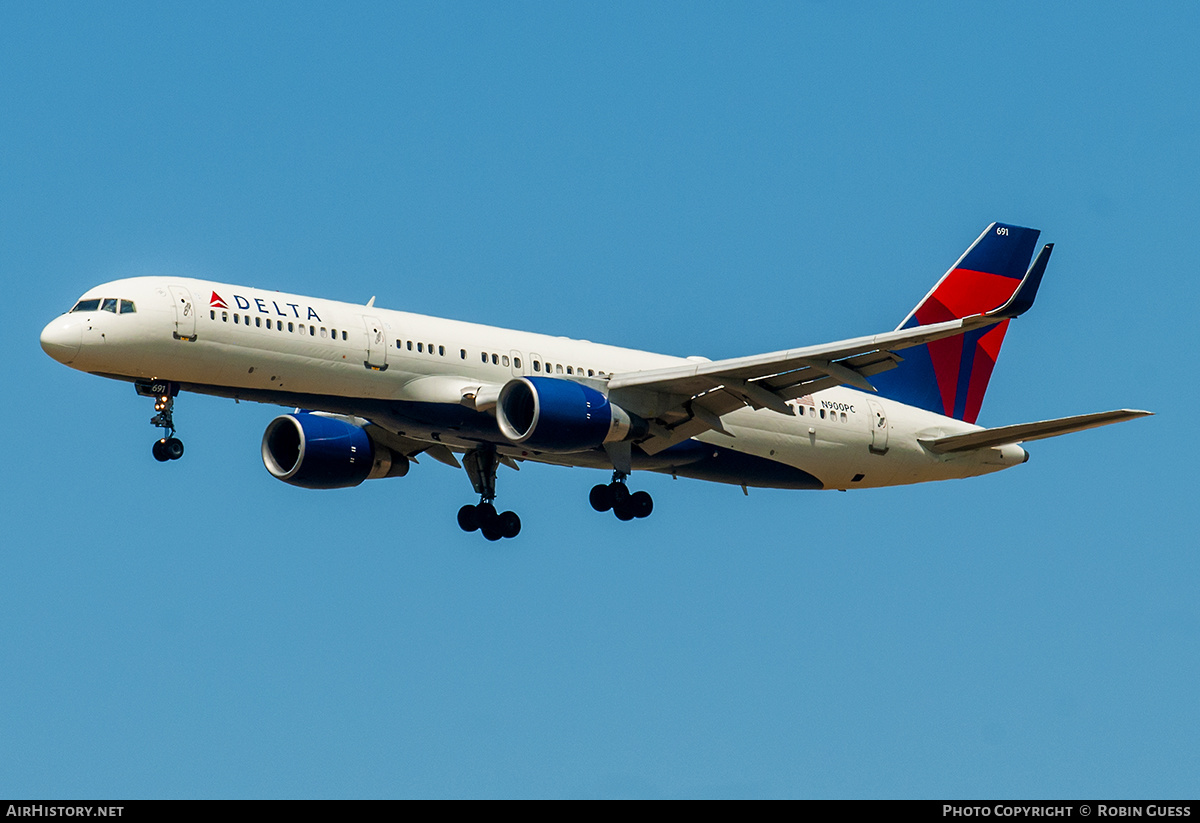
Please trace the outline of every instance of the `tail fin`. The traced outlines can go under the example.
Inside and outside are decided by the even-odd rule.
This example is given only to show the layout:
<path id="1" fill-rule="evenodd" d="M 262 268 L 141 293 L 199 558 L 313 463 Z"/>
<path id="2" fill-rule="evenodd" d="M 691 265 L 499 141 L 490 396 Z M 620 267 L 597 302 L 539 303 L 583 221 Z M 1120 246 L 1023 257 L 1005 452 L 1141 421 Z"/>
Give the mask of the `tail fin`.
<path id="1" fill-rule="evenodd" d="M 904 361 L 892 370 L 873 376 L 872 381 L 882 396 L 971 423 L 976 421 L 1009 321 L 1005 320 L 997 325 L 908 349 L 904 353 Z M 899 325 L 898 330 L 936 323 L 986 312 L 1002 305 L 1012 297 L 1027 271 L 1040 231 L 993 222 Z M 1044 268 L 1048 250 L 1039 256 L 1037 264 Z"/>

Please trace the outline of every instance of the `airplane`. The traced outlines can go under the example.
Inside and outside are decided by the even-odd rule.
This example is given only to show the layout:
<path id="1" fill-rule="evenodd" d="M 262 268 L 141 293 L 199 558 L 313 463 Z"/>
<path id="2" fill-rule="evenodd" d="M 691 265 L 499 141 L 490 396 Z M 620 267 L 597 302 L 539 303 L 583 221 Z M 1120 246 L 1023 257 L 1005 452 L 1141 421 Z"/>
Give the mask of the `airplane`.
<path id="1" fill-rule="evenodd" d="M 260 453 L 268 472 L 288 484 L 313 489 L 354 487 L 369 479 L 405 476 L 420 455 L 466 471 L 480 503 L 461 506 L 458 525 L 493 542 L 519 534 L 520 516 L 495 509 L 497 468 L 527 461 L 612 471 L 610 482 L 592 487 L 590 506 L 626 521 L 651 515 L 654 501 L 646 491 L 630 491 L 627 481 L 634 469 L 752 487 L 847 490 L 911 484 L 989 474 L 1028 461 L 1023 443 L 1146 416 L 1151 412 L 1123 409 L 986 429 L 975 424 L 1009 322 L 1032 307 L 1054 245 L 1047 244 L 1033 257 L 1039 230 L 993 222 L 893 331 L 824 344 L 731 359 L 679 357 L 378 308 L 372 300 L 359 305 L 184 277 L 154 276 L 115 280 L 91 289 L 40 333 L 41 346 L 50 357 L 74 369 L 133 383 L 138 394 L 154 399 L 153 425 L 163 429 L 151 452 L 162 463 L 183 457 L 172 413 L 180 391 L 293 407 L 267 424 Z"/>

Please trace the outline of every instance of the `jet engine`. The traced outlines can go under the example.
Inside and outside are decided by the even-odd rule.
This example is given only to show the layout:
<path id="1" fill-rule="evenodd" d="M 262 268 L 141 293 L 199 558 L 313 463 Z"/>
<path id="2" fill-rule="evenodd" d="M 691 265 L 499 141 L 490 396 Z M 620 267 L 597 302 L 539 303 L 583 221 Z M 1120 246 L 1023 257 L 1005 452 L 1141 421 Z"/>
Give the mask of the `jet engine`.
<path id="1" fill-rule="evenodd" d="M 363 427 L 345 419 L 306 412 L 278 416 L 268 424 L 263 436 L 261 450 L 264 465 L 273 476 L 291 485 L 315 489 L 347 488 L 356 486 L 368 479 L 405 476 L 409 467 L 408 458 L 374 442 Z"/>
<path id="2" fill-rule="evenodd" d="M 521 377 L 509 381 L 501 388 L 496 408 L 496 416 L 501 433 L 514 444 L 523 444 L 540 451 L 555 453 L 570 453 L 590 450 L 606 443 L 621 441 L 644 435 L 647 430 L 646 422 L 609 401 L 603 393 L 583 384 L 564 379 L 541 377 Z"/>

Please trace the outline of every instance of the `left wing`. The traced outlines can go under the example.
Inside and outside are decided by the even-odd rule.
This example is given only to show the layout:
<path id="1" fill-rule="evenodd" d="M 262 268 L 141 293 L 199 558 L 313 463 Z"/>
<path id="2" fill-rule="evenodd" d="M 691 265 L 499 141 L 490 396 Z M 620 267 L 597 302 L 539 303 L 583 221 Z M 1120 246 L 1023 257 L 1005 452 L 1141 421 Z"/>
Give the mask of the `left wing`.
<path id="1" fill-rule="evenodd" d="M 902 360 L 897 351 L 994 325 L 1023 313 L 1032 305 L 1049 257 L 1049 245 L 1039 255 L 1015 291 L 1003 305 L 983 313 L 938 323 L 787 351 L 614 375 L 608 382 L 609 398 L 623 407 L 652 421 L 650 437 L 639 445 L 650 455 L 711 429 L 728 435 L 719 418 L 743 406 L 769 409 L 785 415 L 795 415 L 795 408 L 786 401 L 842 384 L 875 392 L 867 377 L 893 368 Z"/>

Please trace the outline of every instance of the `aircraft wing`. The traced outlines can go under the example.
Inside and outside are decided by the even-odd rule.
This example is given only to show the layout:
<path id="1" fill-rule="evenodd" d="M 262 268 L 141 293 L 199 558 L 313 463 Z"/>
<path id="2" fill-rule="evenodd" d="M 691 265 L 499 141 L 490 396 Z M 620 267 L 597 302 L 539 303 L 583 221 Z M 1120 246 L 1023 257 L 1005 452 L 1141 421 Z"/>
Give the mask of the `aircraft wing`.
<path id="1" fill-rule="evenodd" d="M 743 406 L 769 409 L 785 415 L 795 415 L 795 408 L 786 401 L 842 384 L 874 392 L 869 376 L 894 368 L 902 359 L 898 351 L 996 324 L 1025 312 L 1032 304 L 1049 256 L 1050 246 L 1045 247 L 1010 298 L 1003 305 L 984 313 L 942 322 L 826 344 L 759 355 L 612 375 L 608 383 L 609 397 L 618 404 L 652 421 L 651 436 L 640 444 L 643 450 L 652 455 L 710 429 L 727 434 L 719 418 Z"/>
<path id="2" fill-rule="evenodd" d="M 727 434 L 719 418 L 741 407 L 768 408 L 784 415 L 795 415 L 795 409 L 787 401 L 842 384 L 874 392 L 867 377 L 893 368 L 902 359 L 896 351 L 997 323 L 1004 319 L 979 315 L 934 325 L 781 352 L 614 375 L 608 382 L 609 397 L 620 406 L 662 423 L 641 446 L 650 455 L 711 429 Z"/>
<path id="3" fill-rule="evenodd" d="M 921 438 L 920 442 L 935 453 L 951 453 L 1037 440 L 1084 430 L 1153 414 L 1149 411 L 1121 409 L 1029 423 L 1012 425 L 935 438 Z"/>

